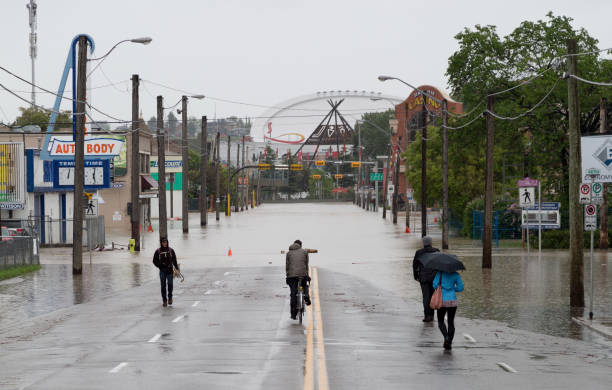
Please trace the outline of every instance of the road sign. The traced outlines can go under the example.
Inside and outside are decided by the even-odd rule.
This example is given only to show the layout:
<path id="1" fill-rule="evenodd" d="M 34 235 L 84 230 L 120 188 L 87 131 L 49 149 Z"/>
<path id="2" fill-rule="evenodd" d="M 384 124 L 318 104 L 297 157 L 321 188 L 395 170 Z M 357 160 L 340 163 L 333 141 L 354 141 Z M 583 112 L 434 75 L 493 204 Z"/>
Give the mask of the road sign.
<path id="1" fill-rule="evenodd" d="M 590 204 L 591 202 L 591 185 L 588 183 L 581 183 L 579 193 L 579 203 L 582 204 Z"/>
<path id="2" fill-rule="evenodd" d="M 525 177 L 524 179 L 518 180 L 517 185 L 519 188 L 524 187 L 534 187 L 538 186 L 539 183 L 538 180 L 529 178 L 530 177 Z"/>
<path id="3" fill-rule="evenodd" d="M 591 168 L 587 169 L 587 175 L 594 176 L 599 176 L 600 174 L 600 170 L 595 168 Z"/>
<path id="4" fill-rule="evenodd" d="M 89 198 L 86 204 L 85 209 L 86 210 L 85 215 L 88 216 L 98 216 L 98 199 L 95 199 Z"/>
<path id="5" fill-rule="evenodd" d="M 597 208 L 595 205 L 589 204 L 590 205 L 585 205 L 584 214 L 584 230 L 587 231 L 592 231 L 596 230 L 597 226 L 597 217 L 596 212 Z"/>
<path id="6" fill-rule="evenodd" d="M 325 160 L 316 160 L 315 163 L 316 166 L 325 166 L 326 164 Z"/>
<path id="7" fill-rule="evenodd" d="M 357 168 L 361 167 L 362 163 L 360 162 L 351 162 L 351 168 Z"/>
<path id="8" fill-rule="evenodd" d="M 381 172 L 377 173 L 370 173 L 370 181 L 382 181 L 383 179 L 383 173 Z"/>
<path id="9" fill-rule="evenodd" d="M 343 177 L 343 175 L 341 174 L 334 174 L 334 179 L 342 179 Z"/>
<path id="10" fill-rule="evenodd" d="M 594 204 L 598 205 L 603 204 L 603 191 L 604 187 L 602 183 L 597 182 L 593 182 L 591 186 L 591 203 Z"/>
<path id="11" fill-rule="evenodd" d="M 293 171 L 301 171 L 303 170 L 303 166 L 300 164 L 291 164 L 290 166 L 290 170 Z"/>
<path id="12" fill-rule="evenodd" d="M 312 177 L 314 180 L 318 180 L 321 179 L 321 175 L 319 174 L 313 174 Z"/>
<path id="13" fill-rule="evenodd" d="M 262 163 L 258 164 L 258 169 L 261 170 L 269 170 L 270 168 L 270 164 L 266 163 Z"/>
<path id="14" fill-rule="evenodd" d="M 521 207 L 530 207 L 534 205 L 535 203 L 535 187 L 520 187 L 519 190 L 519 202 Z"/>

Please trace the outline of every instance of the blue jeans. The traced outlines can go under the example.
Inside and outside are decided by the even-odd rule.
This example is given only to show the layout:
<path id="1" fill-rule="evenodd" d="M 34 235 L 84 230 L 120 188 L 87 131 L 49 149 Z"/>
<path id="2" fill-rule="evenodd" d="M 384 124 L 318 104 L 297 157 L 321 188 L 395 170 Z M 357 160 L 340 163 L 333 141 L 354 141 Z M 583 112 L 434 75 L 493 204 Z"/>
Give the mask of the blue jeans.
<path id="1" fill-rule="evenodd" d="M 167 297 L 172 300 L 173 284 L 173 273 L 171 272 L 167 273 L 161 270 L 160 271 L 161 294 L 163 301 L 167 301 Z M 167 282 L 168 290 L 168 296 L 166 293 L 166 284 Z"/>

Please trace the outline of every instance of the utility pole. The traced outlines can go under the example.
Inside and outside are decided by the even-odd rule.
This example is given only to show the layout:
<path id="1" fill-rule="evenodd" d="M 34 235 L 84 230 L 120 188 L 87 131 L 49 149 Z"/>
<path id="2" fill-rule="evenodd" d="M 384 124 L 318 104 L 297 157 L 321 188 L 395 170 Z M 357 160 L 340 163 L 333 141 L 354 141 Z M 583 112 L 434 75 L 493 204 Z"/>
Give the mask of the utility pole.
<path id="1" fill-rule="evenodd" d="M 188 233 L 189 229 L 188 224 L 188 191 L 189 187 L 188 178 L 189 162 L 187 138 L 187 123 L 188 119 L 187 110 L 188 97 L 183 95 L 182 98 L 182 170 L 182 229 L 183 233 Z"/>
<path id="2" fill-rule="evenodd" d="M 29 4 L 25 5 L 28 9 L 29 16 L 30 36 L 30 47 L 31 69 L 31 73 L 32 77 L 31 82 L 32 83 L 31 100 L 32 102 L 31 107 L 35 107 L 36 102 L 35 83 L 35 61 L 37 57 L 37 18 L 37 5 L 35 0 L 30 0 Z"/>
<path id="3" fill-rule="evenodd" d="M 226 216 L 230 216 L 231 214 L 231 158 L 231 138 L 228 133 L 227 140 L 227 194 L 226 198 L 227 202 L 226 209 Z"/>
<path id="4" fill-rule="evenodd" d="M 202 115 L 201 122 L 201 163 L 200 167 L 201 179 L 200 204 L 200 226 L 207 226 L 207 210 L 208 206 L 207 189 L 207 174 L 208 158 L 207 135 L 207 117 Z"/>
<path id="5" fill-rule="evenodd" d="M 443 98 L 442 105 L 442 160 L 443 182 L 443 201 L 442 224 L 442 249 L 448 249 L 449 221 L 448 198 L 448 134 L 447 123 L 448 119 L 447 104 L 447 100 Z"/>
<path id="6" fill-rule="evenodd" d="M 387 204 L 387 200 L 388 196 L 389 175 L 391 156 L 392 147 L 391 140 L 390 141 L 388 149 L 388 155 L 386 161 L 386 170 L 384 171 L 384 175 L 383 186 L 384 184 L 383 193 L 383 208 L 382 219 L 386 219 Z"/>
<path id="7" fill-rule="evenodd" d="M 216 196 L 215 203 L 216 221 L 220 221 L 220 209 L 219 211 L 220 203 L 220 171 L 219 167 L 220 163 L 220 134 L 217 130 L 216 138 L 215 159 L 215 164 L 216 186 L 216 190 L 215 194 Z"/>
<path id="8" fill-rule="evenodd" d="M 159 195 L 158 193 L 159 225 L 159 232 L 160 238 L 165 237 L 167 238 L 167 217 L 166 194 L 165 162 L 165 154 L 164 133 L 163 129 L 164 123 L 163 102 L 163 98 L 160 94 L 157 98 L 157 135 L 158 157 L 158 187 Z"/>
<path id="9" fill-rule="evenodd" d="M 258 170 L 257 184 L 256 195 L 256 206 L 259 206 L 261 203 L 261 171 L 259 168 Z M 258 163 L 261 163 L 261 159 L 262 155 L 260 151 L 258 159 Z"/>
<path id="10" fill-rule="evenodd" d="M 608 240 L 608 188 L 607 183 L 603 183 L 603 202 L 600 208 L 600 249 L 607 250 L 609 245 Z M 600 133 L 605 134 L 607 130 L 607 102 L 606 98 L 601 98 L 600 103 Z"/>
<path id="11" fill-rule="evenodd" d="M 131 224 L 131 237 L 135 242 L 134 251 L 140 251 L 140 203 L 139 199 L 140 191 L 140 169 L 139 136 L 139 76 L 135 73 L 132 77 L 132 117 L 131 150 L 131 198 L 132 210 L 130 218 Z"/>
<path id="12" fill-rule="evenodd" d="M 82 274 L 83 227 L 83 218 L 84 206 L 83 202 L 84 192 L 84 148 L 85 114 L 87 60 L 87 49 L 88 41 L 86 36 L 80 35 L 78 42 L 77 86 L 76 118 L 75 138 L 74 169 L 73 217 L 73 274 Z"/>
<path id="13" fill-rule="evenodd" d="M 247 181 L 245 180 L 246 176 L 243 171 L 242 175 L 243 179 L 242 181 L 243 183 L 243 189 L 241 192 L 241 206 L 240 211 L 243 211 L 246 203 L 246 207 L 248 210 L 248 186 L 246 185 Z M 247 155 L 245 147 L 245 136 L 243 136 L 242 139 L 242 167 L 246 166 L 245 165 L 246 160 L 245 159 Z M 244 189 L 244 188 L 246 188 L 246 193 Z"/>
<path id="14" fill-rule="evenodd" d="M 569 145 L 569 201 L 570 245 L 570 307 L 584 307 L 583 257 L 583 211 L 579 201 L 579 186 L 581 182 L 581 145 L 580 118 L 577 80 L 569 76 L 568 81 Z M 570 75 L 578 75 L 576 52 L 577 48 L 575 39 L 567 39 L 568 71 Z"/>
<path id="15" fill-rule="evenodd" d="M 240 196 L 240 192 L 238 188 L 238 181 L 239 175 L 236 175 L 235 182 L 236 194 L 236 198 L 234 204 L 234 211 L 237 212 L 239 211 Z M 240 151 L 241 145 L 237 141 L 237 155 L 236 153 L 237 159 L 236 166 L 236 170 L 238 170 L 240 166 Z"/>
<path id="16" fill-rule="evenodd" d="M 494 163 L 493 159 L 494 139 L 494 119 L 491 114 L 494 110 L 494 96 L 489 95 L 487 103 L 486 122 L 486 127 L 485 180 L 485 196 L 483 234 L 482 233 L 483 246 L 482 268 L 492 268 L 492 224 L 493 202 L 493 175 Z"/>
<path id="17" fill-rule="evenodd" d="M 394 169 L 395 172 L 393 180 L 394 185 L 394 189 L 392 203 L 392 209 L 393 219 L 392 217 L 393 224 L 397 224 L 398 204 L 398 191 L 399 177 L 400 153 L 401 137 L 398 137 L 398 145 L 396 149 L 396 159 Z"/>
<path id="18" fill-rule="evenodd" d="M 422 157 L 421 166 L 421 236 L 424 237 L 427 235 L 427 183 L 426 179 L 427 157 L 427 118 L 426 99 L 426 95 L 422 92 L 422 108 L 421 112 L 422 118 L 422 129 L 421 152 Z M 408 211 L 409 201 L 407 198 L 406 208 Z M 409 214 L 407 210 L 406 217 L 408 221 Z"/>

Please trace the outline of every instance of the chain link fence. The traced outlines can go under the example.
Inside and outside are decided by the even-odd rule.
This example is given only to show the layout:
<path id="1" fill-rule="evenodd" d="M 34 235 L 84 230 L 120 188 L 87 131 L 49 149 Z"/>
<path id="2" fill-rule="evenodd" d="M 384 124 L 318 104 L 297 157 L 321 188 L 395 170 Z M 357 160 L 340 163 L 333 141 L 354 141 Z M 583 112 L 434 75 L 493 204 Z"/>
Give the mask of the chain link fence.
<path id="1" fill-rule="evenodd" d="M 39 258 L 38 241 L 36 237 L 28 236 L 1 236 L 0 247 L 0 269 L 3 269 L 16 266 L 39 264 Z"/>

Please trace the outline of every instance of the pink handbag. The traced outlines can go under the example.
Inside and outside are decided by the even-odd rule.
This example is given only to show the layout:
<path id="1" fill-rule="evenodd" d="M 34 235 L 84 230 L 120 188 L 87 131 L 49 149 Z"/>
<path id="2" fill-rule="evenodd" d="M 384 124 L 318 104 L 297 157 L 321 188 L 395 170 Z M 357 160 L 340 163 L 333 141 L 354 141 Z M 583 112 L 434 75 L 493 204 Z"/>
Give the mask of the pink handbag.
<path id="1" fill-rule="evenodd" d="M 440 284 L 433 294 L 431 299 L 430 302 L 430 308 L 436 310 L 440 309 L 442 306 L 442 297 L 441 284 Z"/>

